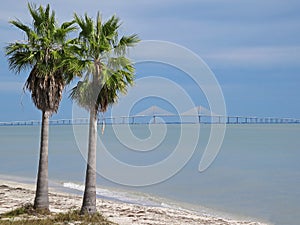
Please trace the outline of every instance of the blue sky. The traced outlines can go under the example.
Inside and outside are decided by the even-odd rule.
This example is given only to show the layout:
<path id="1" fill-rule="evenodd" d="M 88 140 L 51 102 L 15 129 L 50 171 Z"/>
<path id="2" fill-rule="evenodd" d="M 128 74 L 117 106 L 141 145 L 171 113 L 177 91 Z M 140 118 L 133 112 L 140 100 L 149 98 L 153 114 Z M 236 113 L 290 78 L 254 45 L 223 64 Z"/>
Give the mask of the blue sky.
<path id="1" fill-rule="evenodd" d="M 201 57 L 213 71 L 223 91 L 228 115 L 244 115 L 300 118 L 300 105 L 299 101 L 300 93 L 300 2 L 296 0 L 185 0 L 143 1 L 139 0 L 123 1 L 110 0 L 100 1 L 89 0 L 81 1 L 73 0 L 57 1 L 34 1 L 38 4 L 50 4 L 55 11 L 59 21 L 71 20 L 74 12 L 81 14 L 85 12 L 94 17 L 99 9 L 104 19 L 114 14 L 118 15 L 123 22 L 122 30 L 127 34 L 137 33 L 142 40 L 161 40 L 173 42 L 186 47 Z M 3 49 L 6 44 L 13 41 L 23 39 L 24 35 L 19 31 L 8 24 L 9 20 L 17 18 L 24 22 L 29 24 L 31 20 L 27 8 L 27 1 L 11 0 L 1 6 L 0 13 L 0 103 L 1 107 L 0 116 L 0 121 L 40 119 L 40 113 L 32 104 L 29 93 L 23 94 L 22 89 L 27 73 L 16 75 L 9 71 Z M 58 114 L 53 118 L 71 118 L 71 103 L 66 92 Z M 152 73 L 159 70 L 156 66 L 142 65 L 137 67 L 137 77 Z M 204 99 L 200 101 L 195 97 L 198 93 L 190 93 L 196 104 L 206 104 Z M 182 78 L 175 78 L 182 86 L 189 85 L 189 81 Z M 166 71 L 166 76 L 170 78 L 170 74 Z"/>

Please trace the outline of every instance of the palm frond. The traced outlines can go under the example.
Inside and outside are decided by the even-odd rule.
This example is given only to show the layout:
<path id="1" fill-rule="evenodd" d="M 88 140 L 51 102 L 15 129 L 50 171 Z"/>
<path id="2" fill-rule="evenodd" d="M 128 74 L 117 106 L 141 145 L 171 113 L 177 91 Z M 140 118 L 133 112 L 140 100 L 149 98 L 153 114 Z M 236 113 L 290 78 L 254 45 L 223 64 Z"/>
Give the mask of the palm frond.
<path id="1" fill-rule="evenodd" d="M 61 27 L 59 28 L 62 29 L 72 29 L 70 28 L 75 29 L 71 31 L 73 31 L 77 30 L 77 28 L 75 24 L 75 22 L 77 21 L 73 20 L 71 21 L 70 21 L 62 23 Z"/>
<path id="2" fill-rule="evenodd" d="M 119 42 L 115 44 L 114 49 L 114 53 L 117 55 L 124 55 L 128 52 L 125 51 L 130 47 L 132 47 L 136 45 L 140 40 L 137 34 L 132 34 L 134 35 L 126 36 L 122 36 L 122 37 L 119 41 Z"/>
<path id="3" fill-rule="evenodd" d="M 97 13 L 96 22 L 96 35 L 99 37 L 101 35 L 102 31 L 102 18 L 100 14 L 100 12 Z"/>
<path id="4" fill-rule="evenodd" d="M 27 26 L 22 23 L 22 22 L 18 20 L 14 20 L 9 22 L 18 28 L 25 32 L 28 37 L 30 36 L 31 29 Z"/>
<path id="5" fill-rule="evenodd" d="M 8 56 L 9 68 L 11 70 L 16 71 L 14 72 L 19 73 L 23 70 L 26 70 L 27 68 L 31 68 L 29 67 L 34 64 L 34 56 L 35 56 L 34 52 L 30 51 L 30 50 L 26 44 L 16 43 L 14 44 L 9 44 L 6 48 L 6 55 Z"/>
<path id="6" fill-rule="evenodd" d="M 33 19 L 34 24 L 36 22 L 42 23 L 41 22 L 41 20 L 38 14 L 36 4 L 32 3 L 28 3 L 28 7 L 30 14 Z"/>
<path id="7" fill-rule="evenodd" d="M 106 38 L 109 39 L 113 39 L 113 38 L 117 33 L 118 28 L 121 26 L 120 21 L 120 19 L 114 15 L 114 16 L 111 17 L 103 26 L 103 32 Z"/>

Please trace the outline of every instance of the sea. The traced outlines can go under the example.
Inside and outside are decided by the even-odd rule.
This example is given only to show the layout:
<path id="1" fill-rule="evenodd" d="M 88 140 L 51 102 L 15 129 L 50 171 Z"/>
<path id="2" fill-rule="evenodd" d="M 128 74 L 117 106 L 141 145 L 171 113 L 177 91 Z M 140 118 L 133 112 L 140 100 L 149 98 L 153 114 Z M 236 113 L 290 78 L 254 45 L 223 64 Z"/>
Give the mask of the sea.
<path id="1" fill-rule="evenodd" d="M 221 215 L 265 222 L 278 225 L 296 225 L 300 223 L 300 124 L 227 124 L 225 134 L 218 153 L 208 168 L 203 171 L 199 172 L 199 163 L 206 150 L 213 125 L 205 124 L 198 125 L 194 124 L 127 124 L 105 125 L 98 125 L 97 173 L 97 197 L 141 205 L 171 207 L 191 210 L 201 213 Z M 87 125 L 51 125 L 49 139 L 49 177 L 51 186 L 64 191 L 81 194 L 84 186 L 88 132 Z M 39 152 L 40 126 L 0 126 L 0 178 L 7 178 L 23 182 L 29 182 L 34 183 L 36 178 Z M 172 162 L 164 167 L 168 160 L 173 157 Z M 194 133 L 199 129 L 200 133 Z M 110 161 L 111 157 L 116 161 Z"/>

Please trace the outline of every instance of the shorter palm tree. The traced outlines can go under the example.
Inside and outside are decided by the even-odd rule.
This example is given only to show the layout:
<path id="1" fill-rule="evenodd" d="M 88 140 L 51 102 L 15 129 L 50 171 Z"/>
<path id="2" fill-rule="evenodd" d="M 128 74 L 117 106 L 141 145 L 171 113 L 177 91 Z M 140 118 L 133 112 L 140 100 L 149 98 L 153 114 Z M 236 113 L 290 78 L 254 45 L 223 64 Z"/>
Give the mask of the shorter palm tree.
<path id="1" fill-rule="evenodd" d="M 31 69 L 25 84 L 24 88 L 31 92 L 31 97 L 35 106 L 42 111 L 42 121 L 40 143 L 40 153 L 35 200 L 34 207 L 38 209 L 44 209 L 49 210 L 48 185 L 48 149 L 49 127 L 49 117 L 58 110 L 59 104 L 62 98 L 62 94 L 66 81 L 70 81 L 71 75 L 62 63 L 64 57 L 68 56 L 67 47 L 72 41 L 67 39 L 68 34 L 76 29 L 73 21 L 64 23 L 60 26 L 57 25 L 54 11 L 50 12 L 50 7 L 48 4 L 45 8 L 41 6 L 37 7 L 28 3 L 28 9 L 33 20 L 32 27 L 26 25 L 18 20 L 10 21 L 10 23 L 24 32 L 28 39 L 9 44 L 6 48 L 6 55 L 8 56 L 9 68 L 17 73 Z"/>
<path id="2" fill-rule="evenodd" d="M 132 85 L 134 78 L 134 67 L 132 62 L 126 57 L 127 49 L 135 45 L 139 40 L 137 35 L 125 36 L 118 38 L 118 34 L 120 25 L 120 19 L 113 15 L 109 20 L 103 23 L 100 14 L 98 13 L 95 23 L 89 16 L 81 17 L 75 14 L 75 20 L 81 30 L 79 36 L 77 45 L 72 46 L 75 53 L 77 51 L 77 58 L 69 58 L 70 63 L 66 59 L 66 64 L 74 64 L 74 61 L 78 61 L 76 64 L 84 76 L 83 80 L 78 82 L 77 86 L 73 88 L 71 96 L 80 106 L 86 109 L 90 113 L 89 128 L 89 134 L 88 157 L 86 173 L 85 188 L 81 213 L 87 213 L 92 214 L 96 212 L 96 157 L 97 127 L 98 113 L 107 111 L 108 106 L 118 101 L 118 93 L 126 93 L 128 85 Z"/>

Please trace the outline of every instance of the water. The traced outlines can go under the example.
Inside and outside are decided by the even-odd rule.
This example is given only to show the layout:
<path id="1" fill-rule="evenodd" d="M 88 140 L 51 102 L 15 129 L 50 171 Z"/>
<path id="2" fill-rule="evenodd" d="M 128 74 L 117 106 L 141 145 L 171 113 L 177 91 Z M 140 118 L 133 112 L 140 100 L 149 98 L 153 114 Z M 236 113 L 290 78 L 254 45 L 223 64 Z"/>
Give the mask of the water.
<path id="1" fill-rule="evenodd" d="M 210 125 L 201 125 L 200 140 L 192 157 L 185 167 L 169 179 L 160 183 L 144 187 L 131 187 L 117 184 L 99 176 L 97 177 L 99 197 L 146 205 L 177 204 L 200 211 L 206 210 L 204 207 L 240 216 L 261 219 L 276 224 L 284 224 L 288 225 L 299 224 L 300 198 L 300 125 L 285 125 L 281 124 L 273 125 L 228 125 L 224 141 L 219 154 L 209 169 L 202 173 L 198 172 L 198 166 L 209 136 Z M 34 180 L 36 175 L 39 145 L 39 127 L 29 126 L 25 127 L 0 127 L 0 175 L 23 177 Z M 85 169 L 85 161 L 78 147 L 73 134 L 72 126 L 50 126 L 49 163 L 49 178 L 55 183 L 65 187 L 80 190 L 84 181 Z M 169 156 L 175 147 L 180 136 L 180 125 L 167 125 L 167 131 L 163 142 L 151 151 L 138 152 L 130 149 L 117 139 L 111 126 L 106 126 L 105 133 L 100 136 L 105 147 L 110 150 L 111 154 L 123 162 L 138 166 L 150 165 L 159 162 Z M 133 125 L 130 130 L 139 138 L 148 138 L 151 132 L 146 125 Z M 163 129 L 163 125 L 156 124 L 153 131 Z M 130 175 L 118 171 L 119 175 L 125 177 Z M 82 140 L 86 139 L 87 133 L 83 131 Z M 186 125 L 192 130 L 194 125 Z M 100 151 L 97 158 L 101 158 Z M 133 177 L 138 176 L 132 173 Z M 122 129 L 122 125 L 117 125 Z"/>

